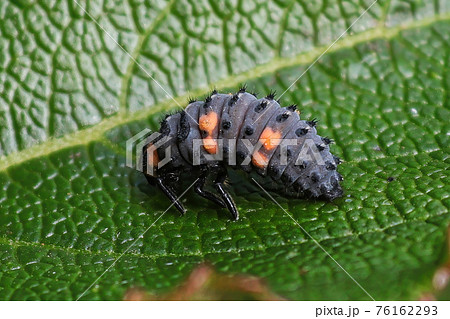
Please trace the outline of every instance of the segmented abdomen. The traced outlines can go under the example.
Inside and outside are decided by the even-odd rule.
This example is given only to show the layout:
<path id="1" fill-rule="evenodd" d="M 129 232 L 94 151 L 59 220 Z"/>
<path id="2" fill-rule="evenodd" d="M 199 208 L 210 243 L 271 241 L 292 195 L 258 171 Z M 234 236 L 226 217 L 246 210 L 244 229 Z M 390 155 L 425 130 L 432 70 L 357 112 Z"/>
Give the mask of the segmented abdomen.
<path id="1" fill-rule="evenodd" d="M 339 160 L 331 154 L 329 149 L 330 139 L 320 137 L 317 133 L 315 127 L 316 122 L 301 120 L 295 106 L 281 107 L 272 94 L 260 99 L 242 89 L 235 94 L 220 94 L 215 91 L 203 101 L 192 101 L 183 112 L 168 117 L 163 121 L 161 132 L 170 136 L 176 156 L 172 155 L 173 163 L 166 169 L 175 169 L 182 166 L 201 165 L 213 165 L 206 155 L 216 155 L 223 149 L 223 157 L 220 161 L 229 166 L 242 169 L 247 172 L 256 171 L 259 175 L 270 178 L 283 186 L 284 191 L 294 196 L 323 197 L 330 200 L 343 195 L 338 182 L 343 179 L 336 170 Z M 305 144 L 317 150 L 322 161 L 303 155 Z M 199 161 L 194 160 L 194 150 L 200 151 Z M 255 145 L 259 142 L 261 147 L 253 150 L 249 145 Z M 196 148 L 193 141 L 201 142 L 201 146 Z M 283 154 L 287 154 L 287 160 L 283 162 Z M 297 145 L 289 145 L 293 140 Z M 290 143 L 283 144 L 287 139 Z"/>

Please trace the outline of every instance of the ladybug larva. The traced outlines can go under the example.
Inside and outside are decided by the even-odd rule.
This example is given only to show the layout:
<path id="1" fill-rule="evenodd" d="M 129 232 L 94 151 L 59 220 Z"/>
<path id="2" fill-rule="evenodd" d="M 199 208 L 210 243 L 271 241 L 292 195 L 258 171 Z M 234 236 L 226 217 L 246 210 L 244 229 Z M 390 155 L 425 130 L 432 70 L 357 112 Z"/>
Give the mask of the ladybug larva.
<path id="1" fill-rule="evenodd" d="M 220 94 L 215 90 L 203 101 L 191 100 L 185 110 L 169 115 L 162 121 L 158 137 L 145 145 L 142 152 L 142 169 L 149 183 L 157 185 L 183 215 L 186 210 L 177 198 L 174 188 L 182 175 L 198 177 L 194 186 L 195 193 L 230 211 L 233 219 L 237 220 L 239 215 L 234 201 L 224 186 L 228 167 L 240 169 L 248 173 L 255 173 L 262 179 L 275 184 L 282 193 L 295 197 L 318 198 L 330 201 L 343 195 L 343 191 L 339 183 L 343 178 L 336 170 L 340 160 L 331 154 L 329 148 L 330 138 L 317 136 L 316 127 L 317 120 L 306 121 L 301 119 L 295 105 L 283 107 L 274 98 L 276 94 L 272 93 L 259 100 L 255 94 L 246 92 L 246 88 L 242 87 L 236 94 Z M 216 193 L 206 190 L 205 186 L 212 176 Z"/>

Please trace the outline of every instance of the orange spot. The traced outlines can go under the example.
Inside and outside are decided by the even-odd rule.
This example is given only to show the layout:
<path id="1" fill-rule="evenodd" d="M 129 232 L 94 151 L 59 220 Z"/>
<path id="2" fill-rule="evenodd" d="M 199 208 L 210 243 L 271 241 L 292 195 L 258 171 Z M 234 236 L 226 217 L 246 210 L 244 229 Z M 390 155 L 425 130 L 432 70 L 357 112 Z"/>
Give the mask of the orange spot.
<path id="1" fill-rule="evenodd" d="M 259 140 L 260 142 L 266 150 L 272 150 L 278 146 L 280 144 L 281 140 L 281 135 L 278 131 L 273 131 L 270 127 L 266 127 L 263 132 L 262 132 Z"/>
<path id="2" fill-rule="evenodd" d="M 213 131 L 217 126 L 218 122 L 218 117 L 217 113 L 213 112 L 209 112 L 208 114 L 205 114 L 200 117 L 199 122 L 199 126 L 200 130 L 206 131 L 209 135 L 211 135 Z"/>
<path id="3" fill-rule="evenodd" d="M 257 151 L 253 153 L 252 157 L 252 161 L 253 165 L 257 167 L 262 169 L 265 168 L 268 164 L 268 160 L 266 156 L 260 152 L 258 151 Z"/>
<path id="4" fill-rule="evenodd" d="M 146 151 L 147 151 L 147 164 L 148 166 L 157 167 L 157 166 L 159 162 L 159 157 L 157 151 L 157 149 L 152 145 L 154 144 L 149 144 Z M 149 156 L 149 153 L 152 152 L 152 156 Z"/>
<path id="5" fill-rule="evenodd" d="M 207 136 L 207 137 L 203 139 L 203 146 L 208 153 L 212 154 L 216 154 L 217 152 L 217 144 L 216 140 L 211 137 L 212 136 Z"/>

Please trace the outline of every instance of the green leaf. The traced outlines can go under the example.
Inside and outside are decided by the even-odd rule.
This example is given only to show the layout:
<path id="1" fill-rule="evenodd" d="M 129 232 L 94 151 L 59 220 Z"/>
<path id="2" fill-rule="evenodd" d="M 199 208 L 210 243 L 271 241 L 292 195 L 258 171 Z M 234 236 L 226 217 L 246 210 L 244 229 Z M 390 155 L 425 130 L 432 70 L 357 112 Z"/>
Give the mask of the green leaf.
<path id="1" fill-rule="evenodd" d="M 189 95 L 205 95 L 211 87 L 231 92 L 244 82 L 261 93 L 274 89 L 281 93 L 290 86 L 369 5 L 372 1 L 166 1 L 78 1 L 88 14 L 73 1 L 1 1 L 0 7 L 0 172 L 0 299 L 78 299 L 121 299 L 128 288 L 136 285 L 158 295 L 174 289 L 200 262 L 209 261 L 219 272 L 249 274 L 264 278 L 273 292 L 290 299 L 369 299 L 362 289 L 272 201 L 243 175 L 232 173 L 230 189 L 242 215 L 238 222 L 230 221 L 227 213 L 189 192 L 183 200 L 189 212 L 183 218 L 173 209 L 157 220 L 170 204 L 141 174 L 125 166 L 125 140 L 145 128 L 156 129 L 161 115 L 177 106 L 146 73 L 150 75 L 183 106 Z M 319 118 L 319 134 L 335 139 L 332 151 L 345 160 L 340 167 L 346 196 L 331 203 L 273 196 L 336 261 L 376 299 L 414 299 L 430 286 L 430 279 L 445 255 L 445 230 L 450 221 L 449 206 L 450 30 L 449 1 L 380 1 L 282 97 L 283 104 L 299 103 L 303 118 Z M 115 41 L 131 54 L 132 59 L 118 47 Z"/>

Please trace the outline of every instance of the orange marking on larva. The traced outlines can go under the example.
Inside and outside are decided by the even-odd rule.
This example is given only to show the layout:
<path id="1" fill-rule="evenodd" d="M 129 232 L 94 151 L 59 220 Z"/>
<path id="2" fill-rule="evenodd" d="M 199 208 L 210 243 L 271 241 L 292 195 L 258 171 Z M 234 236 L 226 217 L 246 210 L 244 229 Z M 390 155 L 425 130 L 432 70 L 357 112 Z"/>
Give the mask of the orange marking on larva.
<path id="1" fill-rule="evenodd" d="M 213 131 L 217 126 L 218 122 L 218 117 L 217 113 L 213 112 L 209 112 L 208 114 L 205 114 L 200 117 L 199 122 L 199 129 L 203 131 L 206 131 L 208 135 L 211 135 Z"/>
<path id="2" fill-rule="evenodd" d="M 268 164 L 268 160 L 266 156 L 262 153 L 258 151 L 257 151 L 253 153 L 252 157 L 252 161 L 253 165 L 257 167 L 262 169 L 266 167 Z"/>
<path id="3" fill-rule="evenodd" d="M 148 166 L 157 167 L 157 166 L 159 162 L 159 157 L 156 149 L 153 144 L 149 144 L 147 147 L 147 164 Z M 151 151 L 152 153 L 153 156 L 148 156 Z M 151 163 L 150 161 L 151 159 Z"/>
<path id="4" fill-rule="evenodd" d="M 214 139 L 209 135 L 203 139 L 203 146 L 208 153 L 212 154 L 216 154 L 217 152 L 217 141 Z"/>
<path id="5" fill-rule="evenodd" d="M 266 150 L 272 150 L 278 146 L 280 144 L 281 140 L 281 133 L 277 131 L 273 131 L 271 127 L 266 127 L 263 132 L 262 132 L 259 140 L 260 142 Z"/>

